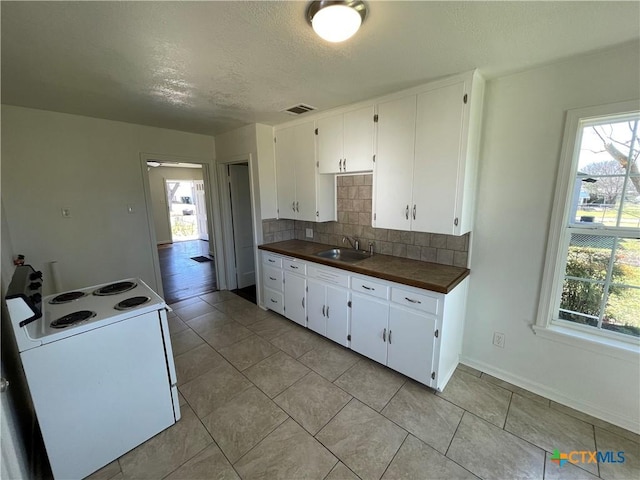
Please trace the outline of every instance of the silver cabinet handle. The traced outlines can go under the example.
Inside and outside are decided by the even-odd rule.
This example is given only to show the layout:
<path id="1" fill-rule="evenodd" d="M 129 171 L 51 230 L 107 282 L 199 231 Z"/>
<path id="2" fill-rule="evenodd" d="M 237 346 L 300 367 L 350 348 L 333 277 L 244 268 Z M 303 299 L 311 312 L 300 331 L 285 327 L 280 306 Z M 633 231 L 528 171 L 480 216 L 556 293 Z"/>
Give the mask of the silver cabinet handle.
<path id="1" fill-rule="evenodd" d="M 392 332 L 393 331 L 389 330 L 388 341 L 389 345 L 390 344 L 392 343 Z"/>
<path id="2" fill-rule="evenodd" d="M 329 318 L 329 306 L 327 306 L 326 311 L 326 317 Z"/>
<path id="3" fill-rule="evenodd" d="M 346 163 L 347 159 L 345 157 L 343 160 L 343 168 L 346 173 Z"/>
<path id="4" fill-rule="evenodd" d="M 323 316 L 325 316 L 325 307 L 323 304 L 322 311 Z"/>
<path id="5" fill-rule="evenodd" d="M 276 300 L 272 299 L 269 300 L 273 303 L 277 303 L 276 304 L 278 303 Z"/>
<path id="6" fill-rule="evenodd" d="M 292 209 L 295 213 L 295 202 L 292 202 Z"/>
<path id="7" fill-rule="evenodd" d="M 362 287 L 363 288 L 367 290 L 373 291 L 376 289 L 372 287 L 369 287 L 363 284 Z"/>
<path id="8" fill-rule="evenodd" d="M 305 299 L 303 296 L 302 301 L 302 308 L 306 307 L 305 306 Z"/>
<path id="9" fill-rule="evenodd" d="M 299 212 L 299 203 L 300 202 L 296 201 L 296 212 Z"/>
<path id="10" fill-rule="evenodd" d="M 407 204 L 405 213 L 406 219 L 409 219 L 409 205 L 408 206 Z"/>
<path id="11" fill-rule="evenodd" d="M 408 297 L 405 297 L 405 301 L 406 300 L 409 302 L 414 303 L 421 304 L 421 301 L 412 299 Z"/>
<path id="12" fill-rule="evenodd" d="M 275 260 L 271 259 L 268 259 L 269 262 L 274 263 L 275 263 Z"/>
<path id="13" fill-rule="evenodd" d="M 384 328 L 383 333 L 383 342 L 386 342 L 386 328 Z"/>
<path id="14" fill-rule="evenodd" d="M 414 204 L 413 209 L 413 218 L 415 221 L 416 217 L 416 204 Z"/>
<path id="15" fill-rule="evenodd" d="M 339 170 L 342 171 L 342 159 L 340 159 L 339 162 Z"/>
<path id="16" fill-rule="evenodd" d="M 276 279 L 276 277 L 273 277 L 269 276 L 269 279 L 273 281 L 277 280 Z"/>
<path id="17" fill-rule="evenodd" d="M 299 267 L 294 265 L 290 265 L 290 268 L 294 269 L 298 269 Z"/>

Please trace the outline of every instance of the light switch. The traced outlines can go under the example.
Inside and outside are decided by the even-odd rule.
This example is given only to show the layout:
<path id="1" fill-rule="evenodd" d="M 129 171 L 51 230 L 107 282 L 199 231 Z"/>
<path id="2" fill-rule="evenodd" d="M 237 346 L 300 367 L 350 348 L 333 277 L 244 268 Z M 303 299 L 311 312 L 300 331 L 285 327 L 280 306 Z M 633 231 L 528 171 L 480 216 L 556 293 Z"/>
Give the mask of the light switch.
<path id="1" fill-rule="evenodd" d="M 61 210 L 61 214 L 63 218 L 71 218 L 71 210 L 68 208 L 62 208 Z"/>

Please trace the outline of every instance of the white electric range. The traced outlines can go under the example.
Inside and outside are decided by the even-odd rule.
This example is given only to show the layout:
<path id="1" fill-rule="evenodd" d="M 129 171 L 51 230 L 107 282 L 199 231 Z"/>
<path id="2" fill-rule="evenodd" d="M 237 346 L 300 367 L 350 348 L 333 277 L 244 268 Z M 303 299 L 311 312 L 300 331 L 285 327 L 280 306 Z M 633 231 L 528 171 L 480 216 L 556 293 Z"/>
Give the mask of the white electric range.
<path id="1" fill-rule="evenodd" d="M 6 296 L 6 303 L 36 414 L 53 474 L 56 479 L 78 479 L 87 476 L 173 424 L 180 418 L 176 377 L 164 300 L 141 280 L 135 278 L 89 287 L 42 298 L 42 274 L 26 264 L 17 268 Z"/>

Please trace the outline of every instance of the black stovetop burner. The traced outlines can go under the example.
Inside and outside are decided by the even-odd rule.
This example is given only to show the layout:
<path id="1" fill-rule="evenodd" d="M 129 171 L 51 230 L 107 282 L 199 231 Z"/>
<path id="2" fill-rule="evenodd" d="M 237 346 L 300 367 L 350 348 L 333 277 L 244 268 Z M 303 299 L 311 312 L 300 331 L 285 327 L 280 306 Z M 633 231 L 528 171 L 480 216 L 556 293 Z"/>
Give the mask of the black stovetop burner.
<path id="1" fill-rule="evenodd" d="M 137 283 L 130 281 L 121 281 L 123 282 L 118 282 L 104 286 L 94 291 L 92 295 L 101 296 L 106 296 L 119 294 L 134 289 L 137 285 Z"/>
<path id="2" fill-rule="evenodd" d="M 65 328 L 85 321 L 96 316 L 95 312 L 87 310 L 81 310 L 66 315 L 55 320 L 51 322 L 50 327 L 59 329 Z"/>
<path id="3" fill-rule="evenodd" d="M 51 304 L 63 304 L 68 303 L 83 297 L 87 294 L 79 291 L 72 291 L 74 292 L 69 292 L 61 294 L 48 301 Z"/>
<path id="4" fill-rule="evenodd" d="M 137 297 L 132 297 L 124 300 L 115 305 L 115 310 L 128 310 L 139 306 L 145 304 L 151 300 L 151 298 L 147 296 L 135 296 Z"/>

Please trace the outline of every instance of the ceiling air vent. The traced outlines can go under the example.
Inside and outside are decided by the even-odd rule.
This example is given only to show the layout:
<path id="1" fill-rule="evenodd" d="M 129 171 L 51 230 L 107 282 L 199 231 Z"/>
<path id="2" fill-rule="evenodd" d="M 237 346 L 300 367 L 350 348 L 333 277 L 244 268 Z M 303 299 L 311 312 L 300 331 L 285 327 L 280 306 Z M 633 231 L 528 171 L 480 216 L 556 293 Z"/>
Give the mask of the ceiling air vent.
<path id="1" fill-rule="evenodd" d="M 299 104 L 294 106 L 293 106 L 284 110 L 283 109 L 283 113 L 287 113 L 291 115 L 300 115 L 307 112 L 315 110 L 317 108 L 307 105 L 303 104 Z"/>

